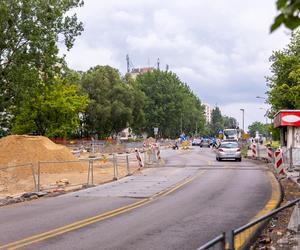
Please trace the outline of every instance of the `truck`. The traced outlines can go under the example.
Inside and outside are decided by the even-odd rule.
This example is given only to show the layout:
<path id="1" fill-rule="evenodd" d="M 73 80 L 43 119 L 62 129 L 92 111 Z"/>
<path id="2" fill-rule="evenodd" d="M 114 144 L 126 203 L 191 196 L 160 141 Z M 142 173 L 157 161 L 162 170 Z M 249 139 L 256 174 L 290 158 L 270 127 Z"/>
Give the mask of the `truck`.
<path id="1" fill-rule="evenodd" d="M 223 132 L 223 139 L 226 140 L 234 140 L 238 141 L 240 132 L 239 131 L 238 129 L 224 129 Z"/>

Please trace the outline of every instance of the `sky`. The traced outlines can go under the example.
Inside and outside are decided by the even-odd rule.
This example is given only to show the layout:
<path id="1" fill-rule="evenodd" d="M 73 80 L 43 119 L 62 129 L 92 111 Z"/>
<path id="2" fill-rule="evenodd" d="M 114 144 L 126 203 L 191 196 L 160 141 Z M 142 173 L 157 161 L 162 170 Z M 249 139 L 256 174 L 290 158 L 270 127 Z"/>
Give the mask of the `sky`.
<path id="1" fill-rule="evenodd" d="M 130 57 L 131 67 L 142 67 L 155 66 L 159 57 L 161 70 L 169 64 L 169 69 L 178 75 L 182 81 L 187 83 L 203 103 L 207 103 L 212 106 L 219 106 L 223 115 L 235 117 L 242 128 L 242 113 L 240 109 L 244 109 L 245 128 L 254 121 L 266 122 L 264 115 L 269 106 L 255 96 L 266 97 L 267 90 L 265 76 L 271 76 L 269 58 L 274 50 L 282 49 L 289 42 L 290 32 L 282 27 L 270 35 L 269 29 L 276 14 L 275 0 L 225 0 L 184 0 L 85 0 L 85 6 L 73 10 L 84 25 L 84 32 L 76 40 L 73 48 L 66 55 L 66 61 L 72 69 L 85 71 L 96 65 L 109 65 L 118 69 L 122 74 L 126 74 L 126 54 Z"/>

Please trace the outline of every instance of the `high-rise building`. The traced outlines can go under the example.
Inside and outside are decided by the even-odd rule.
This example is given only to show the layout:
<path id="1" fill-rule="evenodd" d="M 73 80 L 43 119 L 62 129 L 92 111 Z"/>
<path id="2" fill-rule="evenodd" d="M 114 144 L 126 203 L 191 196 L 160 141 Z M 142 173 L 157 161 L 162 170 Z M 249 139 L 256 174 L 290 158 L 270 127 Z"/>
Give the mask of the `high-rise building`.
<path id="1" fill-rule="evenodd" d="M 203 104 L 204 108 L 204 112 L 205 118 L 207 123 L 211 123 L 212 109 L 210 105 L 206 103 Z"/>

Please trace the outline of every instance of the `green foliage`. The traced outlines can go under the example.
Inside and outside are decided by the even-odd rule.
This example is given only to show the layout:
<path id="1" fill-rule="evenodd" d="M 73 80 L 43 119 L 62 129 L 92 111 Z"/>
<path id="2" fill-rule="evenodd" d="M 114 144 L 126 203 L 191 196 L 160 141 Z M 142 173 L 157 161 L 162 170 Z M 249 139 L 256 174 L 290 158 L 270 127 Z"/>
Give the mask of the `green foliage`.
<path id="1" fill-rule="evenodd" d="M 300 33 L 298 32 L 292 35 L 290 44 L 285 49 L 273 52 L 272 56 L 269 58 L 272 63 L 271 68 L 272 76 L 267 78 L 268 85 L 269 89 L 268 94 L 268 101 L 272 106 L 273 111 L 270 115 L 272 116 L 276 112 L 282 109 L 300 109 Z"/>
<path id="2" fill-rule="evenodd" d="M 279 13 L 274 20 L 274 22 L 271 27 L 271 32 L 272 32 L 281 26 L 282 24 L 289 29 L 292 30 L 296 29 L 300 24 L 299 12 L 300 8 L 300 1 L 298 0 L 277 0 L 276 2 L 276 6 Z"/>
<path id="3" fill-rule="evenodd" d="M 204 127 L 204 119 L 203 108 L 200 101 L 193 93 L 186 83 L 181 82 L 177 75 L 171 72 L 167 72 L 156 70 L 137 76 L 137 84 L 144 93 L 147 98 L 144 110 L 145 116 L 145 124 L 144 129 L 148 134 L 153 136 L 153 128 L 158 126 L 160 136 L 165 137 L 177 137 L 182 131 L 190 135 L 195 133 L 197 129 L 199 133 Z"/>
<path id="4" fill-rule="evenodd" d="M 57 43 L 63 41 L 68 50 L 72 47 L 75 37 L 79 35 L 83 29 L 82 23 L 78 22 L 77 18 L 75 14 L 71 16 L 67 14 L 70 10 L 83 4 L 81 0 L 54 0 L 50 1 L 38 0 L 1 0 L 0 3 L 0 112 L 4 110 L 6 115 L 15 115 L 19 112 L 18 107 L 22 104 L 30 101 L 24 99 L 31 96 L 31 92 L 35 92 L 39 88 L 52 83 L 55 76 L 59 75 L 63 66 L 63 59 L 58 56 L 58 50 Z"/>
<path id="5" fill-rule="evenodd" d="M 218 130 L 218 129 L 222 128 L 222 129 L 224 128 L 224 124 L 223 117 L 219 108 L 220 107 L 215 107 L 212 111 L 212 115 L 210 127 L 211 127 L 211 131 L 212 135 L 216 135 Z"/>
<path id="6" fill-rule="evenodd" d="M 85 114 L 86 134 L 93 134 L 98 133 L 102 137 L 103 137 L 117 133 L 121 131 L 127 127 L 131 126 L 136 130 L 142 125 L 144 121 L 143 117 L 144 95 L 137 87 L 134 82 L 125 79 L 121 79 L 120 74 L 117 70 L 109 66 L 97 66 L 92 68 L 83 74 L 81 82 L 82 89 L 87 93 L 91 101 Z"/>
<path id="7" fill-rule="evenodd" d="M 208 127 L 205 135 L 216 136 L 219 129 L 238 128 L 238 124 L 237 120 L 233 117 L 225 116 L 223 116 L 219 108 L 219 107 L 216 106 L 212 111 L 211 122 Z"/>
<path id="8" fill-rule="evenodd" d="M 268 125 L 264 124 L 260 122 L 256 121 L 257 122 L 254 122 L 250 125 L 248 127 L 249 132 L 251 137 L 255 137 L 256 133 L 257 130 L 260 133 L 258 134 L 262 134 L 266 136 L 268 132 Z"/>
<path id="9" fill-rule="evenodd" d="M 75 132 L 79 125 L 79 113 L 84 111 L 88 103 L 87 96 L 77 94 L 78 88 L 76 85 L 65 83 L 57 79 L 57 83 L 52 85 L 46 86 L 41 91 L 37 90 L 29 96 L 25 100 L 21 105 L 19 112 L 13 121 L 12 132 L 17 134 L 34 133 L 44 135 L 51 137 L 66 137 Z"/>

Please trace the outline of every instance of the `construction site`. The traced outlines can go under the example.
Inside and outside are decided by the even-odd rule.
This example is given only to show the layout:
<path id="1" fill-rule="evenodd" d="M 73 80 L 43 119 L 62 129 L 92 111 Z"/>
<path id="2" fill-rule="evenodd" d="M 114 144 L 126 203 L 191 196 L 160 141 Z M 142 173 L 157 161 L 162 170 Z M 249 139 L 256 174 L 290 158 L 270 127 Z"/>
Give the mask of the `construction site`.
<path id="1" fill-rule="evenodd" d="M 114 145 L 108 144 L 101 148 L 93 144 L 93 150 L 86 150 L 83 145 L 77 145 L 77 149 L 72 148 L 54 143 L 49 138 L 41 136 L 15 135 L 0 138 L 0 198 L 12 197 L 27 192 L 65 192 L 78 189 L 89 186 L 108 182 L 134 173 L 141 167 L 137 160 L 135 149 L 127 149 L 122 145 Z"/>

